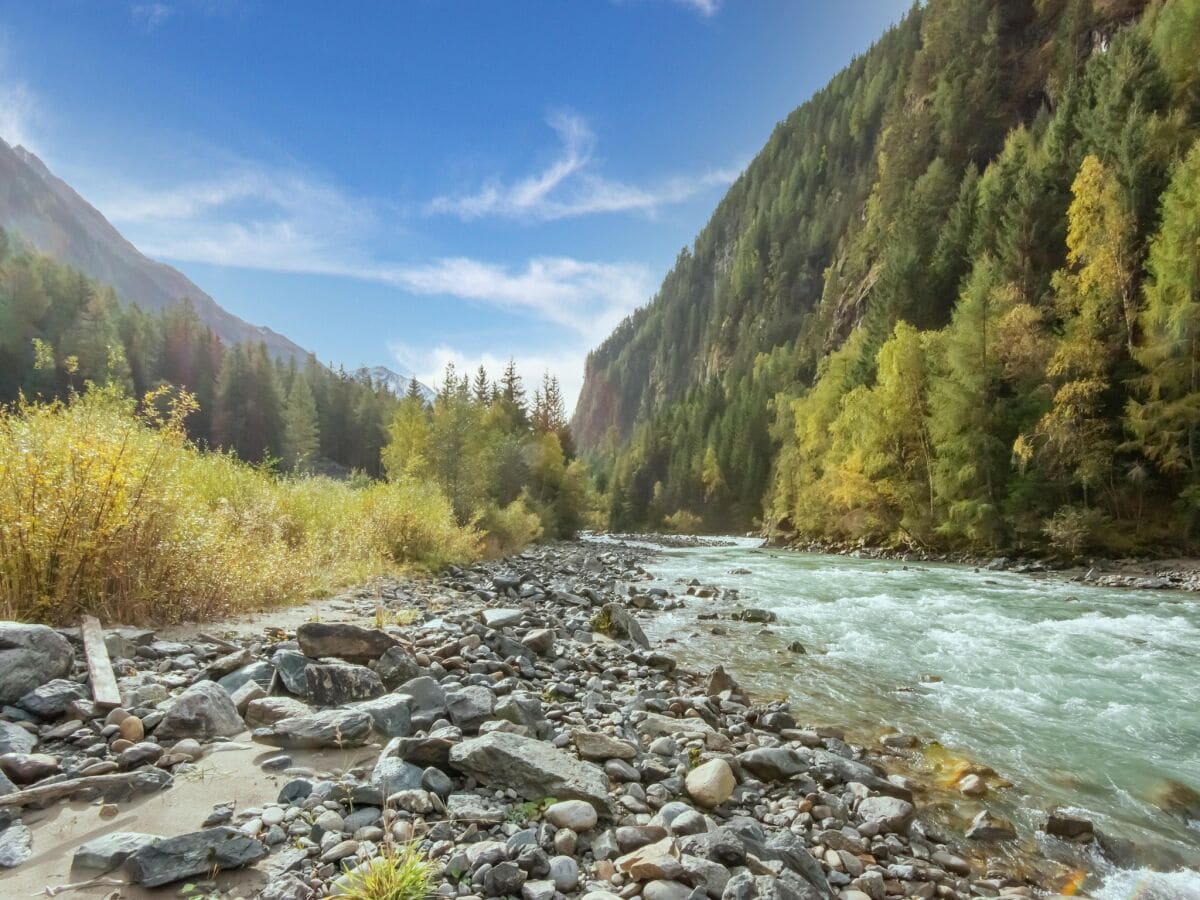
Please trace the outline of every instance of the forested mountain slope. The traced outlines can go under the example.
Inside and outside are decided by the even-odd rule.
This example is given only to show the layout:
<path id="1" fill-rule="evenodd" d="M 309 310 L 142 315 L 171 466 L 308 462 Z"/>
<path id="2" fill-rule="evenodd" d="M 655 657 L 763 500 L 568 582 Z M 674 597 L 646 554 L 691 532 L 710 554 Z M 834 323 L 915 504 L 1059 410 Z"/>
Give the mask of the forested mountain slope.
<path id="1" fill-rule="evenodd" d="M 1195 0 L 932 0 L 918 7 L 780 125 L 667 276 L 656 298 L 626 320 L 590 357 L 573 429 L 609 492 L 613 526 L 656 523 L 683 510 L 711 529 L 764 525 L 804 536 L 945 546 L 1131 549 L 1190 535 L 1200 499 L 1196 438 L 1200 401 L 1191 372 L 1200 370 L 1199 149 L 1194 149 L 1200 106 L 1200 3 Z"/>
<path id="2" fill-rule="evenodd" d="M 74 268 L 104 284 L 112 285 L 122 302 L 135 303 L 146 311 L 159 312 L 186 299 L 190 300 L 201 322 L 227 344 L 264 344 L 272 357 L 303 364 L 308 352 L 270 328 L 252 325 L 225 310 L 181 272 L 171 266 L 149 259 L 121 235 L 104 216 L 61 179 L 55 176 L 36 155 L 21 146 L 11 147 L 0 138 L 0 227 L 17 233 L 37 251 Z"/>

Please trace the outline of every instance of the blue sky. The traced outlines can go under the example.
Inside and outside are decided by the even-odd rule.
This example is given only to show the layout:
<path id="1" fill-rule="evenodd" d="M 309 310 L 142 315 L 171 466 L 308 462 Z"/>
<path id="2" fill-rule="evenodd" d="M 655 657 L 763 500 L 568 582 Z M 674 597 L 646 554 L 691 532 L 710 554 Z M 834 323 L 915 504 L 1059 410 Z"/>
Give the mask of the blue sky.
<path id="1" fill-rule="evenodd" d="M 528 379 L 556 370 L 572 400 L 581 381 L 584 356 L 625 314 L 649 300 L 680 248 L 693 240 L 730 182 L 764 143 L 774 125 L 905 12 L 910 0 L 542 0 L 504 0 L 314 3 L 255 0 L 41 0 L 0 2 L 0 137 L 31 147 L 147 254 L 174 264 L 231 311 L 253 322 L 272 326 L 335 365 L 385 364 L 434 380 L 446 361 L 496 370 L 511 355 Z"/>

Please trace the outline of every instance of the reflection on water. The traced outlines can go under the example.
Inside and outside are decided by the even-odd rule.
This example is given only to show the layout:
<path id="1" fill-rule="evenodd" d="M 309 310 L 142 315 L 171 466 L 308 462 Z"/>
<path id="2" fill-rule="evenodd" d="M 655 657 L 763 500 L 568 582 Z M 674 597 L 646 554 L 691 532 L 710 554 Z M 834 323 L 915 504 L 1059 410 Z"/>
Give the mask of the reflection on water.
<path id="1" fill-rule="evenodd" d="M 661 614 L 646 628 L 655 638 L 678 638 L 677 655 L 698 666 L 722 660 L 759 694 L 788 695 L 802 720 L 838 725 L 867 740 L 891 728 L 937 741 L 953 755 L 984 764 L 1015 785 L 979 801 L 959 802 L 959 814 L 987 806 L 1016 821 L 1030 838 L 1049 806 L 1077 807 L 1104 832 L 1136 843 L 1131 865 L 1200 867 L 1200 811 L 1194 790 L 1200 790 L 1200 609 L 1194 597 L 1170 593 L 1103 589 L 950 565 L 911 564 L 759 549 L 754 541 L 739 540 L 735 546 L 667 550 L 647 567 L 663 586 L 682 592 L 681 579 L 738 589 L 741 605 L 771 609 L 779 619 L 769 626 L 721 620 L 726 636 L 711 634 L 712 622 L 696 621 L 697 613 L 731 610 L 734 601 L 693 599 L 685 609 Z M 1106 898 L 1126 897 L 1139 884 L 1143 897 L 1200 897 L 1200 876 L 1191 871 L 1146 883 L 1143 873 L 1121 872 L 1093 892 Z M 803 656 L 786 650 L 796 640 L 808 651 Z"/>

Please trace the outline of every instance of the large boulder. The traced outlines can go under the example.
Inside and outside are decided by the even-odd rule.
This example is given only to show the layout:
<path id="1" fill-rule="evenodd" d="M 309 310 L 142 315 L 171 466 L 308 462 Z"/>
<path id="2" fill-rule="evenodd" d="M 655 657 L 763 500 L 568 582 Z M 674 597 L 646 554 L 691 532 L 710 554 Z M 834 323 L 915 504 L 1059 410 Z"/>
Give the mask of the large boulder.
<path id="1" fill-rule="evenodd" d="M 32 833 L 29 828 L 18 821 L 5 827 L 0 833 L 0 868 L 13 868 L 27 861 L 32 855 Z"/>
<path id="2" fill-rule="evenodd" d="M 11 753 L 17 753 L 26 754 L 32 752 L 38 741 L 37 736 L 17 725 L 0 719 L 0 755 L 5 755 Z"/>
<path id="3" fill-rule="evenodd" d="M 310 715 L 315 711 L 302 701 L 293 697 L 279 696 L 270 696 L 252 700 L 247 705 L 245 716 L 246 724 L 252 728 L 267 726 L 286 718 L 294 718 Z"/>
<path id="4" fill-rule="evenodd" d="M 306 668 L 306 680 L 308 691 L 308 699 L 316 705 L 332 707 L 377 697 L 385 693 L 385 687 L 376 673 L 365 666 L 340 663 L 310 664 Z"/>
<path id="5" fill-rule="evenodd" d="M 631 743 L 603 733 L 591 732 L 581 729 L 576 729 L 571 734 L 579 755 L 586 760 L 604 761 L 610 759 L 633 760 L 637 755 L 637 748 Z"/>
<path id="6" fill-rule="evenodd" d="M 15 703 L 31 691 L 52 680 L 64 677 L 70 673 L 74 659 L 74 652 L 68 640 L 57 632 L 45 626 L 12 622 L 0 622 L 0 705 Z"/>
<path id="7" fill-rule="evenodd" d="M 602 607 L 601 616 L 608 619 L 610 635 L 627 639 L 644 649 L 649 649 L 650 645 L 649 641 L 640 625 L 632 614 L 624 607 L 619 604 L 609 602 Z"/>
<path id="8" fill-rule="evenodd" d="M 175 739 L 190 738 L 204 740 L 216 737 L 230 737 L 245 731 L 245 726 L 229 693 L 213 681 L 202 681 L 194 684 L 175 698 L 155 732 L 157 738 Z"/>
<path id="9" fill-rule="evenodd" d="M 354 709 L 366 712 L 371 716 L 376 731 L 381 735 L 389 738 L 406 737 L 412 733 L 411 716 L 411 698 L 401 694 L 385 694 L 379 697 L 354 704 Z"/>
<path id="10" fill-rule="evenodd" d="M 131 855 L 146 846 L 157 843 L 164 839 L 159 836 L 134 832 L 113 832 L 93 839 L 80 846 L 75 852 L 72 865 L 76 868 L 90 870 L 101 873 L 109 871 L 122 864 Z"/>
<path id="11" fill-rule="evenodd" d="M 495 698 L 491 691 L 480 685 L 469 685 L 446 695 L 446 704 L 452 723 L 467 733 L 477 732 L 480 725 L 492 715 Z"/>
<path id="12" fill-rule="evenodd" d="M 349 624 L 309 622 L 298 626 L 297 639 L 300 650 L 305 656 L 312 658 L 333 657 L 351 662 L 363 663 L 377 659 L 398 643 L 394 639 L 382 631 Z"/>
<path id="13" fill-rule="evenodd" d="M 214 871 L 238 868 L 265 858 L 269 853 L 266 845 L 234 828 L 222 826 L 163 840 L 144 846 L 133 853 L 125 860 L 125 870 L 130 880 L 146 887 L 156 887 L 194 876 L 210 877 Z"/>
<path id="14" fill-rule="evenodd" d="M 858 804 L 857 814 L 862 821 L 877 823 L 883 831 L 904 832 L 911 821 L 915 812 L 913 805 L 905 800 L 888 796 L 872 796 L 864 799 Z"/>
<path id="15" fill-rule="evenodd" d="M 736 786 L 736 779 L 730 765 L 723 759 L 712 759 L 691 770 L 686 777 L 686 790 L 690 797 L 698 804 L 705 807 L 716 807 L 730 799 Z"/>
<path id="16" fill-rule="evenodd" d="M 811 765 L 811 758 L 805 754 L 789 748 L 757 748 L 737 755 L 737 763 L 756 778 L 766 781 L 785 781 L 795 775 L 807 772 Z"/>
<path id="17" fill-rule="evenodd" d="M 86 686 L 67 679 L 55 679 L 35 688 L 21 697 L 17 704 L 23 709 L 45 720 L 53 720 L 62 716 L 71 701 L 88 698 L 90 692 Z"/>
<path id="18" fill-rule="evenodd" d="M 544 741 L 504 732 L 494 732 L 465 741 L 450 749 L 450 762 L 452 766 L 488 786 L 512 789 L 528 800 L 541 800 L 548 797 L 584 800 L 591 804 L 600 815 L 611 815 L 611 810 L 607 791 L 608 781 L 602 770 L 591 764 L 584 762 Z"/>
<path id="19" fill-rule="evenodd" d="M 308 689 L 306 677 L 306 668 L 310 661 L 305 655 L 294 649 L 288 648 L 281 648 L 273 654 L 270 661 L 273 667 L 277 672 L 285 688 L 291 693 L 299 697 L 305 697 L 308 693 Z"/>
<path id="20" fill-rule="evenodd" d="M 304 716 L 282 719 L 265 728 L 254 730 L 253 740 L 286 749 L 317 749 L 327 747 L 354 747 L 363 745 L 371 736 L 373 721 L 372 716 L 363 710 L 343 709 L 331 709 Z"/>

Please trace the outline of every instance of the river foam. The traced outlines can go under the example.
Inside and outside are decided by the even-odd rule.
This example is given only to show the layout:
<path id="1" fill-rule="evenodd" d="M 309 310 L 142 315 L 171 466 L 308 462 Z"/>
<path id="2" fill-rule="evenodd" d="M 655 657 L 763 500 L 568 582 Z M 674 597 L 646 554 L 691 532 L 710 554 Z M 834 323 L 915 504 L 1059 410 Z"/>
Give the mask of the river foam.
<path id="1" fill-rule="evenodd" d="M 678 638 L 679 655 L 700 664 L 720 659 L 760 692 L 787 693 L 803 718 L 844 726 L 868 738 L 889 727 L 919 735 L 992 767 L 1015 786 L 989 796 L 986 805 L 1013 819 L 1026 836 L 1033 838 L 1049 806 L 1080 808 L 1104 832 L 1136 843 L 1134 866 L 1200 866 L 1200 834 L 1179 816 L 1165 812 L 1156 798 L 1174 782 L 1200 791 L 1200 608 L 1192 596 L 1108 589 L 957 566 L 903 563 L 758 549 L 751 541 L 734 546 L 670 549 L 648 567 L 663 585 L 679 591 L 681 578 L 739 590 L 742 605 L 771 609 L 779 618 L 770 628 L 727 622 L 731 639 L 712 636 L 696 612 L 728 610 L 728 601 L 693 601 L 686 610 L 661 614 L 649 628 L 657 638 Z M 1135 867 L 1097 875 L 1086 888 L 1101 900 L 1200 898 L 1200 874 L 1187 870 L 1165 873 Z M 797 640 L 809 651 L 797 657 L 784 649 Z"/>

